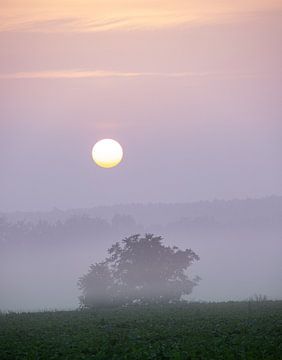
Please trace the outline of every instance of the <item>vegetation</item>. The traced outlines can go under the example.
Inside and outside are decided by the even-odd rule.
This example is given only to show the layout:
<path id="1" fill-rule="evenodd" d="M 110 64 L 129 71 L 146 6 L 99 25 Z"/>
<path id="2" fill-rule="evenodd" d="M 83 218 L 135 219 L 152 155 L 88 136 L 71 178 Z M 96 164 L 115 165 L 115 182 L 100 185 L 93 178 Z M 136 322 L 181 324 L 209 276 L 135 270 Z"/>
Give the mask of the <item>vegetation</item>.
<path id="1" fill-rule="evenodd" d="M 0 315 L 0 359 L 11 360 L 24 360 L 28 359 L 49 360 L 53 359 L 72 360 L 94 359 L 99 360 L 139 360 L 159 359 L 186 360 L 277 360 L 282 359 L 282 301 L 266 301 L 262 302 L 196 303 L 166 305 L 132 306 L 100 309 L 96 311 L 90 310 L 58 312 L 26 313 L 17 314 L 13 313 Z"/>
<path id="2" fill-rule="evenodd" d="M 196 260 L 200 259 L 191 249 L 181 250 L 177 247 L 171 247 L 162 245 L 162 236 L 155 236 L 151 234 L 147 234 L 143 237 L 137 235 L 133 235 L 124 239 L 121 243 L 117 242 L 108 251 L 109 257 L 102 262 L 91 265 L 89 272 L 79 280 L 79 286 L 83 293 L 80 299 L 81 306 L 88 308 L 100 306 L 106 304 L 110 305 L 115 304 L 131 304 L 135 302 L 142 304 L 149 304 L 170 303 L 179 301 L 182 295 L 187 295 L 191 293 L 193 288 L 197 283 L 199 279 L 190 280 L 187 274 L 187 268 Z"/>

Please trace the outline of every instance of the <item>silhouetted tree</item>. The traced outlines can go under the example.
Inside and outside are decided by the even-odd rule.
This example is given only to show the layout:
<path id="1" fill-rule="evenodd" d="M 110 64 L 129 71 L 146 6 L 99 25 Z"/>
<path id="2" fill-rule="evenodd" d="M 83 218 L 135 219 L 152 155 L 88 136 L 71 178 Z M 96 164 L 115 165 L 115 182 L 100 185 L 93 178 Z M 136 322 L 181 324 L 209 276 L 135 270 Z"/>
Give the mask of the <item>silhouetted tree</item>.
<path id="1" fill-rule="evenodd" d="M 88 273 L 79 279 L 79 287 L 82 291 L 82 295 L 80 298 L 80 305 L 87 308 L 104 304 L 128 304 L 136 302 L 143 303 L 166 303 L 179 301 L 182 295 L 186 295 L 191 293 L 193 288 L 197 283 L 199 279 L 190 280 L 187 274 L 187 268 L 196 260 L 200 259 L 191 249 L 181 250 L 177 247 L 171 247 L 163 245 L 161 236 L 155 236 L 151 234 L 147 234 L 143 237 L 136 235 L 132 235 L 113 245 L 108 251 L 109 257 L 103 262 L 99 264 L 91 265 Z"/>
<path id="2" fill-rule="evenodd" d="M 80 299 L 81 303 L 86 307 L 91 307 L 94 303 L 96 307 L 97 306 L 104 305 L 107 303 L 111 303 L 113 296 L 112 292 L 113 288 L 113 281 L 110 270 L 105 262 L 101 263 L 97 263 L 90 266 L 89 273 L 81 278 L 80 278 L 79 282 L 79 286 L 83 291 L 84 295 Z"/>

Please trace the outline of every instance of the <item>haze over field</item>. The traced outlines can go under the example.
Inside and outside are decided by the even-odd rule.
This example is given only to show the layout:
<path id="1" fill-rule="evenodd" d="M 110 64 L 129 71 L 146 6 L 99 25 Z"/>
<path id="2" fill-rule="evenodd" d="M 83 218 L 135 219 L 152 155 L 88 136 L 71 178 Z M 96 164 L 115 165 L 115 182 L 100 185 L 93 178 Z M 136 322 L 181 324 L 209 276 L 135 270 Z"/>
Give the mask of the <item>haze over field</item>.
<path id="1" fill-rule="evenodd" d="M 5 214 L 6 222 L 2 220 L 0 228 L 0 286 L 1 290 L 0 309 L 32 309 L 77 307 L 79 294 L 76 284 L 77 279 L 88 270 L 90 264 L 104 259 L 108 248 L 114 243 L 131 234 L 151 232 L 164 236 L 165 244 L 178 246 L 182 249 L 191 247 L 200 257 L 200 261 L 191 266 L 191 277 L 197 275 L 203 278 L 189 297 L 189 300 L 244 300 L 256 294 L 264 294 L 273 299 L 282 299 L 281 259 L 282 251 L 282 197 L 275 197 L 257 200 L 204 202 L 191 204 L 124 205 L 111 207 L 102 207 L 65 212 L 57 210 L 46 213 L 15 213 Z"/>
<path id="2" fill-rule="evenodd" d="M 0 299 L 0 310 L 77 307 L 77 280 L 93 262 L 102 260 L 111 244 L 135 233 L 163 235 L 166 244 L 192 248 L 202 259 L 191 267 L 192 274 L 203 278 L 189 299 L 216 300 L 245 299 L 257 293 L 281 299 L 282 207 L 282 123 L 281 119 L 282 5 L 278 0 L 219 1 L 195 0 L 136 0 L 128 2 L 121 0 L 44 0 L 40 1 L 0 0 Z M 113 138 L 123 146 L 123 160 L 116 168 L 105 170 L 95 165 L 91 157 L 92 146 L 102 138 Z"/>

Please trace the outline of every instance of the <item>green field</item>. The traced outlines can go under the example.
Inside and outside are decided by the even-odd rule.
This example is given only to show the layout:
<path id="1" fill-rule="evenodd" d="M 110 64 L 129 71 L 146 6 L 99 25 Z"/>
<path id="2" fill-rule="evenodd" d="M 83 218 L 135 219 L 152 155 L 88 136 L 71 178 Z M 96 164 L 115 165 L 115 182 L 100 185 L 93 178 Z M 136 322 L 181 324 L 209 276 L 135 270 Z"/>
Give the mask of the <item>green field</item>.
<path id="1" fill-rule="evenodd" d="M 0 360 L 29 359 L 95 359 L 100 360 L 121 359 L 183 359 L 187 360 L 192 359 L 219 359 L 226 360 L 230 359 L 278 360 L 282 359 L 282 301 L 258 302 L 194 303 L 183 305 L 149 306 L 133 306 L 126 308 L 101 309 L 96 311 L 69 311 L 26 313 L 12 313 L 0 315 Z"/>

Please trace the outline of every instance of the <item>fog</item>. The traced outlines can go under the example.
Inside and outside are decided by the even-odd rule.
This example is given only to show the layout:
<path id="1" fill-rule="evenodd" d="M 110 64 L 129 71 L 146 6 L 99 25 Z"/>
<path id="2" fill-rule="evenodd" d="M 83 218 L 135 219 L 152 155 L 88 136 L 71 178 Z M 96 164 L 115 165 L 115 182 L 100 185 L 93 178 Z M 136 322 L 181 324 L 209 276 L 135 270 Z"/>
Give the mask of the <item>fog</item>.
<path id="1" fill-rule="evenodd" d="M 141 204 L 109 206 L 63 211 L 56 209 L 49 212 L 39 212 L 27 213 L 23 212 L 3 213 L 0 216 L 0 307 L 1 311 L 12 310 L 32 310 L 77 308 L 79 292 L 77 285 L 78 278 L 87 272 L 91 264 L 101 261 L 106 257 L 108 248 L 114 243 L 130 235 L 150 233 L 163 236 L 165 244 L 183 249 L 190 248 L 201 258 L 187 269 L 192 279 L 196 274 L 202 279 L 189 296 L 188 300 L 214 301 L 247 299 L 255 294 L 267 295 L 269 299 L 282 299 L 282 267 L 281 263 L 282 247 L 282 197 L 269 197 L 264 199 L 203 202 L 184 204 Z"/>
<path id="2" fill-rule="evenodd" d="M 78 302 L 77 279 L 87 272 L 90 265 L 105 258 L 109 247 L 126 236 L 149 233 L 163 236 L 165 244 L 195 251 L 201 259 L 188 269 L 192 278 L 198 274 L 202 279 L 189 296 L 190 300 L 227 300 L 245 299 L 256 294 L 265 294 L 272 299 L 281 298 L 281 250 L 282 178 L 281 65 L 282 43 L 281 1 L 274 0 L 230 1 L 108 1 L 25 1 L 0 1 L 0 45 L 1 52 L 0 63 L 0 310 L 21 310 L 55 308 L 77 308 Z M 110 170 L 102 169 L 94 164 L 90 154 L 94 144 L 102 138 L 113 138 L 123 146 L 124 157 L 120 165 Z"/>

